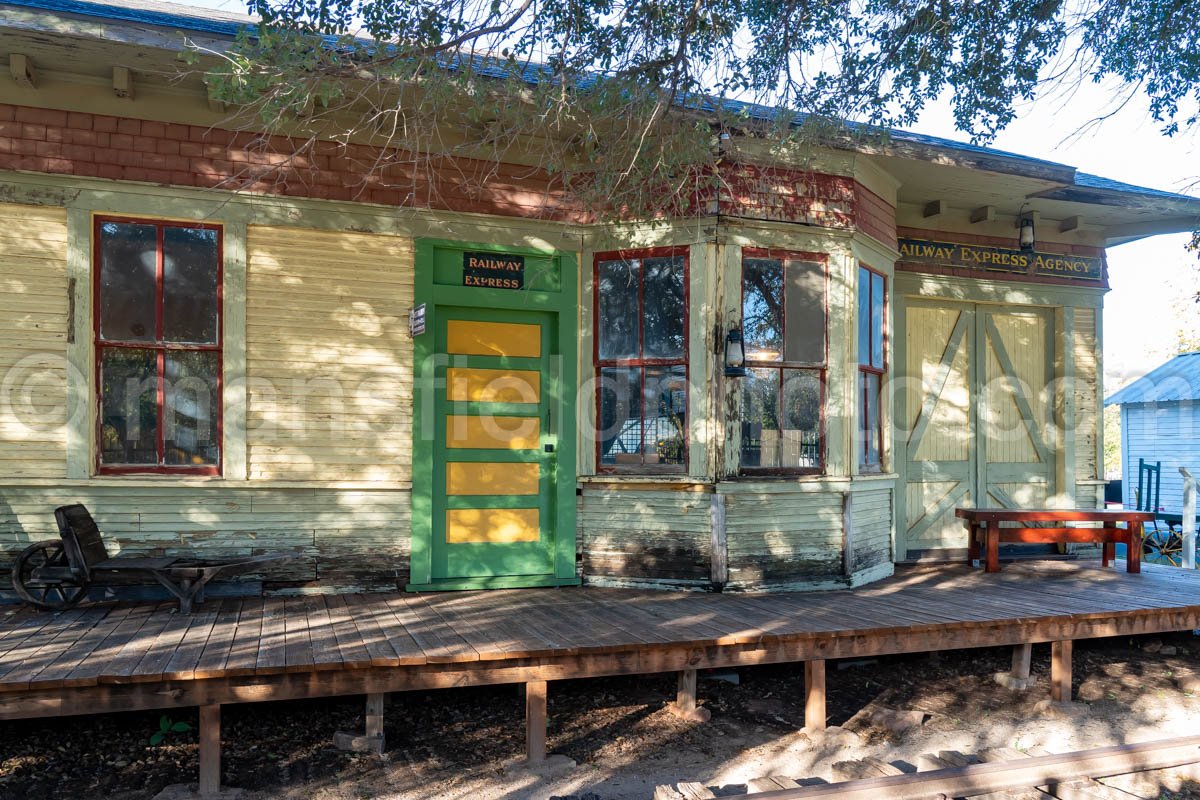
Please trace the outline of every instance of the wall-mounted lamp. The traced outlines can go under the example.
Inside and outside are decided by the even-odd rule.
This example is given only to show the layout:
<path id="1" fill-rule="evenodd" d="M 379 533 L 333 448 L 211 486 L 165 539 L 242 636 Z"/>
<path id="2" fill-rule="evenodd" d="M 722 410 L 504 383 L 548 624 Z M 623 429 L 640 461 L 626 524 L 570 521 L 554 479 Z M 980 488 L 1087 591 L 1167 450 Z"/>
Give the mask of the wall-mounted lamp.
<path id="1" fill-rule="evenodd" d="M 1021 251 L 1033 251 L 1035 246 L 1035 225 L 1033 217 L 1021 217 L 1019 224 L 1019 243 Z"/>
<path id="2" fill-rule="evenodd" d="M 725 377 L 744 377 L 747 373 L 745 362 L 745 353 L 741 328 L 730 328 L 727 332 L 725 344 L 724 373 Z"/>

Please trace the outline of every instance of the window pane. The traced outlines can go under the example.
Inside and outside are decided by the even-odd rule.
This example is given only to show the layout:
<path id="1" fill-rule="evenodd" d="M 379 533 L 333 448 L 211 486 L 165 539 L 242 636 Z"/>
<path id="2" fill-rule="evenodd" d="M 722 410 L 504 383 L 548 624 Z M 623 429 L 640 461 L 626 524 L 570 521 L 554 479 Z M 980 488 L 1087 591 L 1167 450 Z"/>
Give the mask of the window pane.
<path id="1" fill-rule="evenodd" d="M 863 465 L 877 465 L 881 463 L 880 392 L 881 378 L 878 374 L 862 372 L 860 376 L 859 407 L 859 432 L 861 443 L 860 452 Z"/>
<path id="2" fill-rule="evenodd" d="M 750 361 L 779 361 L 782 357 L 783 319 L 783 263 L 778 259 L 747 258 L 743 263 L 743 335 L 746 359 Z"/>
<path id="3" fill-rule="evenodd" d="M 821 413 L 821 390 L 820 373 L 809 370 L 784 370 L 783 377 L 781 421 L 783 425 L 780 452 L 781 467 L 818 468 L 822 466 L 820 447 Z"/>
<path id="4" fill-rule="evenodd" d="M 825 297 L 825 266 L 817 262 L 790 260 L 786 262 L 785 309 L 785 321 L 786 341 L 784 351 L 785 361 L 820 364 L 825 362 L 825 340 L 826 320 Z"/>
<path id="5" fill-rule="evenodd" d="M 871 359 L 871 365 L 881 370 L 884 366 L 883 347 L 884 298 L 885 294 L 883 276 L 871 272 L 871 330 L 872 336 Z"/>
<path id="6" fill-rule="evenodd" d="M 599 318 L 596 322 L 599 358 L 604 359 L 636 358 L 639 354 L 638 339 L 638 302 L 641 271 L 641 263 L 637 261 L 606 261 L 598 265 Z"/>
<path id="7" fill-rule="evenodd" d="M 686 368 L 682 366 L 646 368 L 645 383 L 645 464 L 686 464 L 686 435 L 687 425 L 686 402 L 687 389 Z"/>
<path id="8" fill-rule="evenodd" d="M 197 466 L 218 464 L 219 446 L 217 432 L 218 396 L 217 391 L 218 359 L 216 353 L 211 351 L 181 351 L 166 353 L 165 358 L 164 458 L 166 464 Z"/>
<path id="9" fill-rule="evenodd" d="M 859 364 L 868 364 L 871 351 L 870 330 L 871 308 L 870 297 L 871 273 L 861 266 L 858 271 L 857 293 L 858 297 L 857 310 Z"/>
<path id="10" fill-rule="evenodd" d="M 151 350 L 120 348 L 104 348 L 101 353 L 101 463 L 112 465 L 157 463 L 157 355 Z"/>
<path id="11" fill-rule="evenodd" d="M 605 368 L 600 371 L 599 402 L 599 426 L 597 437 L 600 444 L 600 462 L 607 465 L 628 464 L 642 465 L 642 427 L 641 370 L 637 368 Z"/>
<path id="12" fill-rule="evenodd" d="M 99 297 L 100 337 L 110 341 L 154 341 L 155 335 L 157 242 L 155 226 L 148 225 L 106 222 L 101 225 L 99 246 L 100 256 Z"/>
<path id="13" fill-rule="evenodd" d="M 651 358 L 682 358 L 685 352 L 684 331 L 684 261 L 682 257 L 650 258 L 644 260 L 645 282 L 643 307 L 644 321 L 644 356 Z"/>
<path id="14" fill-rule="evenodd" d="M 217 290 L 218 267 L 217 236 L 216 230 L 166 227 L 163 232 L 163 314 L 164 336 L 165 341 L 216 344 L 218 335 Z"/>
<path id="15" fill-rule="evenodd" d="M 760 369 L 748 369 L 746 377 L 742 380 L 743 392 L 743 411 L 741 461 L 742 467 L 781 467 L 779 449 L 779 423 L 778 414 L 780 369 Z"/>

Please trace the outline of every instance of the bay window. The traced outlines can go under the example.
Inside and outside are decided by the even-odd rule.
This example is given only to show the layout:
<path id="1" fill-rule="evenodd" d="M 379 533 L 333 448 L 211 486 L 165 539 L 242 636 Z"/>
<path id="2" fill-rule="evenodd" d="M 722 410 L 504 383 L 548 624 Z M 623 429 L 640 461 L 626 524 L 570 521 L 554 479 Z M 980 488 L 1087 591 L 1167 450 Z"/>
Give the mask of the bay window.
<path id="1" fill-rule="evenodd" d="M 869 470 L 881 469 L 883 444 L 881 404 L 883 379 L 885 371 L 885 335 L 884 330 L 886 287 L 886 279 L 883 275 L 860 265 L 858 272 L 857 291 L 858 350 L 859 358 L 857 402 L 859 448 L 859 465 Z"/>
<path id="2" fill-rule="evenodd" d="M 687 248 L 670 248 L 596 255 L 594 279 L 595 309 L 595 357 L 597 388 L 597 461 L 601 471 L 685 472 L 687 466 L 688 384 L 687 338 Z"/>
<path id="3" fill-rule="evenodd" d="M 106 218 L 97 218 L 94 233 L 95 273 L 95 353 L 98 378 L 98 466 L 101 473 L 148 472 L 218 474 L 220 466 L 221 388 L 221 230 L 212 225 Z"/>
<path id="4" fill-rule="evenodd" d="M 824 255 L 744 249 L 742 267 L 742 322 L 747 374 L 742 380 L 741 472 L 818 474 L 824 469 L 824 402 L 827 359 L 827 263 Z"/>

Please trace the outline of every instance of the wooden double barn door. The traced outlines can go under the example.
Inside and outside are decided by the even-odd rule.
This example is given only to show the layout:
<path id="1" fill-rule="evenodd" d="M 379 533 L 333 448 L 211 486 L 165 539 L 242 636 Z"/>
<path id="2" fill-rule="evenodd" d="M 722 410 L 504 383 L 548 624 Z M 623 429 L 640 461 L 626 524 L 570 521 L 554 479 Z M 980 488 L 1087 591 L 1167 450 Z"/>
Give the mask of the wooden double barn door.
<path id="1" fill-rule="evenodd" d="M 904 472 L 903 514 L 898 519 L 898 554 L 901 559 L 965 558 L 966 528 L 954 515 L 955 507 L 1043 507 L 1055 492 L 1056 448 L 1054 440 L 1054 316 L 1050 309 L 908 299 L 903 310 L 898 363 L 901 381 L 896 396 L 898 460 Z"/>

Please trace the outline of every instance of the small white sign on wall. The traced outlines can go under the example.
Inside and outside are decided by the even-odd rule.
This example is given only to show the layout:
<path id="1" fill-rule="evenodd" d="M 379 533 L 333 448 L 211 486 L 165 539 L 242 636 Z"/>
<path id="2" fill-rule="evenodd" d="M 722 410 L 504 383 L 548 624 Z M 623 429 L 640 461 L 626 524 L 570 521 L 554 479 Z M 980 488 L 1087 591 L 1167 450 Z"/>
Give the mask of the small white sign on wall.
<path id="1" fill-rule="evenodd" d="M 421 304 L 409 310 L 409 320 L 410 336 L 415 337 L 424 333 L 426 328 L 426 304 Z"/>

